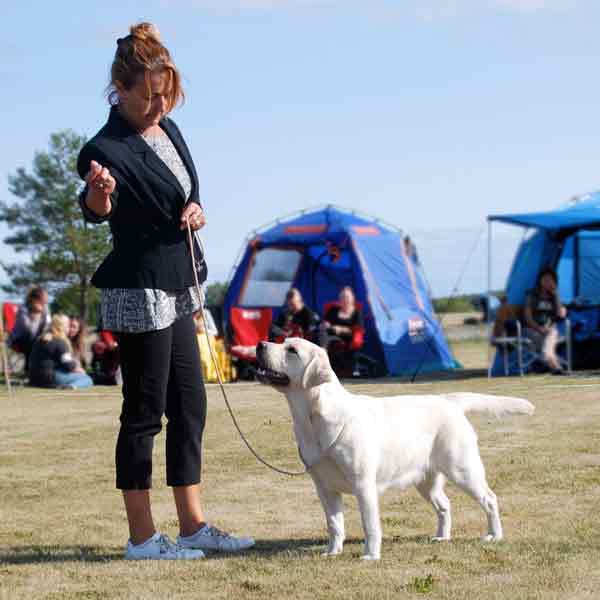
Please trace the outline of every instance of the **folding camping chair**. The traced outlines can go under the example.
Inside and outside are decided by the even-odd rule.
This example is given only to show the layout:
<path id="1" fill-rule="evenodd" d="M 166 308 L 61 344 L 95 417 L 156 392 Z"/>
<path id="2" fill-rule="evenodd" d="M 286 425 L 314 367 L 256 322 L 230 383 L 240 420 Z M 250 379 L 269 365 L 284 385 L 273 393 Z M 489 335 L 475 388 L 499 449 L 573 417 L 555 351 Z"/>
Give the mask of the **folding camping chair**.
<path id="1" fill-rule="evenodd" d="M 17 313 L 19 309 L 19 305 L 11 302 L 4 302 L 2 305 L 2 311 L 3 335 L 1 343 L 5 344 L 7 351 L 7 355 L 9 374 L 24 373 L 25 361 L 24 354 L 19 350 L 18 346 L 8 346 L 7 341 L 15 325 Z"/>
<path id="2" fill-rule="evenodd" d="M 272 308 L 250 308 L 232 307 L 230 314 L 230 343 L 228 349 L 231 355 L 236 359 L 238 375 L 242 378 L 251 378 L 249 366 L 253 365 L 256 361 L 256 357 L 249 353 L 241 351 L 243 349 L 254 348 L 261 341 L 268 341 L 272 318 Z"/>
<path id="3" fill-rule="evenodd" d="M 535 351 L 533 342 L 523 334 L 523 327 L 521 322 L 523 317 L 523 306 L 506 304 L 498 308 L 490 337 L 490 344 L 502 357 L 503 374 L 507 376 L 516 371 L 522 377 L 535 363 L 542 362 L 543 358 L 540 352 Z M 561 321 L 564 325 L 564 333 L 559 340 L 559 344 L 565 343 L 566 348 L 565 357 L 558 356 L 559 361 L 569 374 L 572 370 L 572 347 L 571 324 L 567 317 Z M 493 352 L 488 367 L 488 378 L 492 377 L 496 357 Z"/>

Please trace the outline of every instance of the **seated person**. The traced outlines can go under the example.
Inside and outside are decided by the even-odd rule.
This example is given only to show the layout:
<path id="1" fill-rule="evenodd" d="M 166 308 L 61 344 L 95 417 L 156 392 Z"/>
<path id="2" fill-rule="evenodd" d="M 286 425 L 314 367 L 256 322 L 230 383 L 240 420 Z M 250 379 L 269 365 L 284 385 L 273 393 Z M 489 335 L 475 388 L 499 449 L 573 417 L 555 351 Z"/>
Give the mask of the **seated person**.
<path id="1" fill-rule="evenodd" d="M 349 287 L 344 287 L 339 294 L 339 302 L 329 308 L 324 316 L 321 326 L 321 344 L 327 349 L 332 367 L 336 373 L 345 376 L 354 374 L 355 353 L 363 342 L 357 338 L 362 336 L 364 329 L 362 312 L 357 305 L 353 290 Z"/>
<path id="2" fill-rule="evenodd" d="M 50 317 L 48 309 L 48 295 L 45 289 L 39 286 L 35 286 L 30 288 L 26 296 L 24 304 L 20 307 L 17 313 L 15 324 L 7 340 L 8 346 L 17 352 L 24 354 L 25 362 L 25 372 L 27 372 L 29 363 L 29 359 L 34 343 L 42 334 L 50 322 Z"/>
<path id="3" fill-rule="evenodd" d="M 88 359 L 86 343 L 87 337 L 87 326 L 84 320 L 71 315 L 68 333 L 68 337 L 71 344 L 73 356 L 80 366 L 85 369 L 88 365 Z"/>
<path id="4" fill-rule="evenodd" d="M 29 374 L 30 384 L 39 387 L 57 387 L 73 389 L 85 388 L 94 385 L 91 379 L 84 371 L 73 356 L 71 346 L 67 336 L 69 325 L 69 318 L 62 314 L 57 314 L 52 318 L 49 330 L 40 337 L 34 344 L 30 355 Z"/>
<path id="5" fill-rule="evenodd" d="M 301 294 L 299 290 L 295 288 L 291 288 L 286 295 L 286 304 L 277 318 L 271 326 L 270 337 L 272 341 L 281 342 L 290 337 L 299 337 L 312 340 L 318 319 L 314 312 L 305 305 Z"/>
<path id="6" fill-rule="evenodd" d="M 556 325 L 557 321 L 566 317 L 566 309 L 562 306 L 558 292 L 558 280 L 556 272 L 551 267 L 547 267 L 541 271 L 538 277 L 536 288 L 528 293 L 524 310 L 524 336 L 531 340 L 535 351 L 541 353 L 544 361 L 554 374 L 560 374 L 562 369 L 556 353 L 556 348 L 559 342 L 559 333 Z"/>
<path id="7" fill-rule="evenodd" d="M 94 380 L 96 384 L 105 385 L 120 385 L 122 381 L 120 373 L 120 359 L 118 343 L 113 333 L 107 330 L 100 329 L 97 340 L 92 345 L 92 364 Z"/>

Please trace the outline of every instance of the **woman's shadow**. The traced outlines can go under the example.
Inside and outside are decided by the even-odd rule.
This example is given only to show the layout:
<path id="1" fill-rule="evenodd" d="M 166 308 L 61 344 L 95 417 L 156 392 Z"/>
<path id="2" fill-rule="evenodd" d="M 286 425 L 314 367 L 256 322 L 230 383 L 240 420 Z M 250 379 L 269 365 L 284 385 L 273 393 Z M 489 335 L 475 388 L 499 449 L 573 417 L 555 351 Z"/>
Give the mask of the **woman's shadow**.
<path id="1" fill-rule="evenodd" d="M 0 552 L 0 564 L 11 565 L 20 565 L 52 563 L 99 563 L 122 560 L 124 556 L 124 547 L 106 547 L 79 545 L 69 545 L 65 546 L 53 545 L 27 545 L 21 546 L 4 547 Z M 317 555 L 325 549 L 328 541 L 324 538 L 296 538 L 292 539 L 257 540 L 256 545 L 247 551 L 239 554 L 240 558 L 251 555 L 259 555 L 266 557 L 282 554 L 313 554 Z M 211 553 L 206 556 L 213 559 L 225 556 L 231 557 L 231 554 L 223 554 Z M 353 543 L 350 539 L 346 542 Z"/>

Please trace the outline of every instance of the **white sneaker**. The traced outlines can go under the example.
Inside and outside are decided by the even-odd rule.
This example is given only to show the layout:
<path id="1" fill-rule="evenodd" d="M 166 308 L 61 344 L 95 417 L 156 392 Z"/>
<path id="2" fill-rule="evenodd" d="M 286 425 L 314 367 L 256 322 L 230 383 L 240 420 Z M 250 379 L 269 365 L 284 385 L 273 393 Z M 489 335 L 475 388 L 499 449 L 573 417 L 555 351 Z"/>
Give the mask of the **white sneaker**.
<path id="1" fill-rule="evenodd" d="M 193 535 L 184 537 L 179 535 L 176 542 L 184 548 L 197 549 L 207 551 L 229 553 L 242 551 L 254 546 L 255 540 L 249 537 L 235 537 L 216 528 L 207 524 Z"/>
<path id="2" fill-rule="evenodd" d="M 148 540 L 139 545 L 135 545 L 128 541 L 125 556 L 125 560 L 192 560 L 201 559 L 205 557 L 204 553 L 198 549 L 193 549 L 185 548 L 175 543 L 167 536 L 157 532 Z"/>

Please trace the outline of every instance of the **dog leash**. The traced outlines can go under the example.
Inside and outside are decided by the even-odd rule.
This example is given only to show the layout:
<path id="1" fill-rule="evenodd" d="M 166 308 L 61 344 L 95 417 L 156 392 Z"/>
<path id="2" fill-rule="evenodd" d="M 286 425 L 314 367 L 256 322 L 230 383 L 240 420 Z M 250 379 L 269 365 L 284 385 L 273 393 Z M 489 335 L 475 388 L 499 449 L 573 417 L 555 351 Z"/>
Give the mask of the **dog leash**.
<path id="1" fill-rule="evenodd" d="M 293 477 L 303 476 L 308 473 L 310 467 L 304 460 L 301 453 L 299 452 L 300 457 L 305 467 L 303 471 L 289 471 L 278 467 L 270 463 L 259 455 L 246 437 L 238 423 L 237 419 L 231 406 L 226 392 L 217 359 L 215 355 L 208 335 L 207 320 L 205 316 L 204 297 L 198 278 L 194 249 L 194 239 L 195 239 L 203 256 L 205 256 L 203 243 L 201 237 L 197 234 L 193 236 L 190 224 L 189 217 L 186 221 L 194 276 L 195 288 L 199 298 L 201 308 L 200 311 L 210 356 L 217 376 L 217 380 L 225 403 L 233 423 L 240 437 L 248 449 L 257 460 L 262 464 L 273 471 L 280 474 Z"/>

